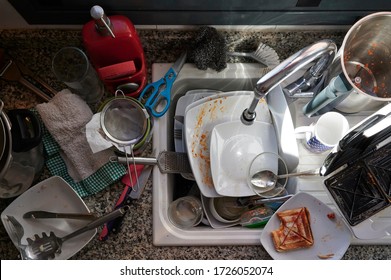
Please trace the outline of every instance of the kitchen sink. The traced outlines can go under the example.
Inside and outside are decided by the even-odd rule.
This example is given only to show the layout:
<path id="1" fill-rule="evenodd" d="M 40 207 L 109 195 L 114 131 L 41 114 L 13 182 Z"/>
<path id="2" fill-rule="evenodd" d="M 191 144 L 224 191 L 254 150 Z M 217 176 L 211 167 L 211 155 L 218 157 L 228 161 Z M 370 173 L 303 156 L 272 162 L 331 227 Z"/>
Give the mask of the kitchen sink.
<path id="1" fill-rule="evenodd" d="M 180 174 L 162 174 L 157 167 L 153 169 L 153 243 L 157 246 L 193 246 L 210 245 L 214 246 L 223 245 L 260 245 L 260 236 L 263 229 L 251 229 L 238 226 L 216 229 L 204 224 L 186 230 L 177 228 L 169 221 L 167 213 L 169 204 L 178 197 L 197 192 L 197 188 L 194 181 L 184 179 Z M 199 89 L 219 90 L 223 92 L 241 90 L 247 90 L 252 91 L 257 81 L 262 75 L 262 70 L 258 64 L 252 63 L 229 63 L 224 71 L 218 72 L 212 70 L 200 71 L 191 64 L 185 64 L 174 83 L 171 94 L 172 101 L 169 111 L 162 117 L 155 120 L 153 131 L 153 148 L 157 153 L 161 151 L 174 151 L 173 126 L 176 103 L 180 97 L 190 90 Z M 334 209 L 336 208 L 325 191 L 322 178 L 315 176 L 306 178 L 302 177 L 289 180 L 288 191 L 294 193 L 300 191 L 308 192 Z M 293 166 L 297 166 L 296 171 L 302 171 L 317 168 L 321 166 L 326 156 L 325 154 L 312 154 L 305 149 L 301 143 L 297 142 L 298 157 L 293 159 Z M 288 102 L 290 114 L 294 127 L 309 125 L 317 118 L 307 118 L 301 112 L 301 108 L 308 102 L 305 97 L 292 102 Z M 156 80 L 164 76 L 171 64 L 152 64 L 152 80 Z M 353 238 L 352 244 L 391 244 L 391 235 L 380 239 L 360 240 Z M 361 112 L 347 116 L 349 123 L 351 127 L 374 112 Z M 381 212 L 380 219 L 383 223 L 391 223 L 391 209 Z M 274 90 L 280 90 L 282 95 L 281 86 Z"/>

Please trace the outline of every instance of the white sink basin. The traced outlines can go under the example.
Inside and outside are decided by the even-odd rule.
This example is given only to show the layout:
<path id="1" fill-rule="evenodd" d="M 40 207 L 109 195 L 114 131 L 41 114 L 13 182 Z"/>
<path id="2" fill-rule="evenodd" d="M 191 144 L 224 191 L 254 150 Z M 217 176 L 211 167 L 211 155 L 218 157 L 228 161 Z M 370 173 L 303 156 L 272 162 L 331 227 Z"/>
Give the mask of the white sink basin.
<path id="1" fill-rule="evenodd" d="M 215 229 L 208 226 L 202 225 L 189 229 L 183 230 L 176 227 L 168 221 L 167 210 L 169 205 L 181 190 L 183 181 L 180 175 L 168 174 L 161 174 L 158 168 L 154 168 L 153 173 L 153 243 L 157 246 L 230 245 L 260 245 L 260 236 L 263 229 L 249 229 L 238 226 L 229 228 Z M 169 111 L 161 118 L 155 121 L 153 131 L 153 147 L 156 153 L 166 150 L 174 152 L 173 128 L 175 107 L 177 100 L 189 90 L 198 89 L 210 89 L 224 91 L 247 90 L 253 90 L 254 86 L 262 75 L 259 64 L 229 64 L 225 70 L 218 72 L 210 70 L 206 71 L 197 70 L 192 64 L 185 64 L 175 82 L 172 91 L 172 103 Z M 322 177 L 313 177 L 309 178 L 299 178 L 293 182 L 294 186 L 290 188 L 293 192 L 302 191 L 310 193 L 334 209 L 336 208 L 325 192 Z M 298 147 L 299 156 L 297 170 L 301 171 L 320 167 L 326 155 L 317 155 L 309 153 L 300 143 Z M 314 121 L 314 117 L 310 119 L 301 114 L 301 109 L 307 100 L 303 99 L 292 103 L 289 107 L 295 126 L 307 125 Z M 163 76 L 172 64 L 154 64 L 152 70 L 152 79 L 157 80 Z M 352 244 L 391 244 L 391 236 L 382 239 L 362 240 L 353 239 Z M 351 127 L 370 114 L 369 112 L 348 116 Z M 387 222 L 391 220 L 391 210 L 384 214 Z"/>

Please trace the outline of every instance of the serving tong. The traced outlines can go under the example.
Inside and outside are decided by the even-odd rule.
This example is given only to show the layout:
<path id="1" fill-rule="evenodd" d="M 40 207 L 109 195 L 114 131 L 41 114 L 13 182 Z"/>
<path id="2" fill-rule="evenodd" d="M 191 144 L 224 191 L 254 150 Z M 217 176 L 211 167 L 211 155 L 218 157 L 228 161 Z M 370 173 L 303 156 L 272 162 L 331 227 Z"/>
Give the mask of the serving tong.
<path id="1" fill-rule="evenodd" d="M 86 225 L 75 231 L 63 237 L 58 237 L 55 233 L 51 231 L 49 235 L 45 232 L 42 233 L 42 237 L 36 234 L 32 237 L 27 237 L 27 245 L 18 244 L 23 256 L 27 259 L 43 260 L 54 259 L 56 254 L 61 253 L 62 244 L 66 241 L 79 235 L 85 232 L 96 228 L 111 220 L 121 216 L 125 214 L 129 210 L 129 206 L 124 206 L 113 211 L 105 215 L 94 220 Z"/>
<path id="2" fill-rule="evenodd" d="M 39 211 L 32 211 L 26 212 L 23 216 L 24 219 L 49 219 L 54 218 L 73 219 L 89 220 L 93 220 L 98 219 L 96 215 L 92 213 L 58 213 L 46 211 L 41 211 L 37 210 Z"/>

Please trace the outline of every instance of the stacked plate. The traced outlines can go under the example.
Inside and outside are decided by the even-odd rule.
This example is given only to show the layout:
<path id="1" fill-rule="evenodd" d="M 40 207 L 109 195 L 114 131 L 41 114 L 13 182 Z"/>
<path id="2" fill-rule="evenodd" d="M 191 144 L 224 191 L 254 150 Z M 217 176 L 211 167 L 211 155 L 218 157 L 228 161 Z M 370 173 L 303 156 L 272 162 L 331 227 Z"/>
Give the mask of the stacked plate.
<path id="1" fill-rule="evenodd" d="M 197 101 L 210 96 L 215 95 L 222 92 L 212 90 L 204 89 L 194 90 L 189 91 L 183 96 L 178 99 L 176 106 L 174 126 L 174 143 L 176 152 L 186 152 L 186 147 L 184 139 L 185 139 L 184 128 L 184 120 L 186 109 L 189 105 Z"/>
<path id="2" fill-rule="evenodd" d="M 200 90 L 192 91 L 178 99 L 174 126 L 175 134 L 175 148 L 177 152 L 187 152 L 195 180 L 203 196 L 210 198 L 224 196 L 241 197 L 254 195 L 253 191 L 248 187 L 246 178 L 248 167 L 252 159 L 260 153 L 265 151 L 278 153 L 287 159 L 288 168 L 293 171 L 298 163 L 298 153 L 296 141 L 294 138 L 293 127 L 290 116 L 286 117 L 289 112 L 282 92 L 276 91 L 273 98 L 267 101 L 261 100 L 256 108 L 257 118 L 253 125 L 249 126 L 243 125 L 240 120 L 241 114 L 249 105 L 253 98 L 253 91 L 246 91 L 220 92 Z M 282 135 L 282 128 L 287 131 L 286 135 Z"/>

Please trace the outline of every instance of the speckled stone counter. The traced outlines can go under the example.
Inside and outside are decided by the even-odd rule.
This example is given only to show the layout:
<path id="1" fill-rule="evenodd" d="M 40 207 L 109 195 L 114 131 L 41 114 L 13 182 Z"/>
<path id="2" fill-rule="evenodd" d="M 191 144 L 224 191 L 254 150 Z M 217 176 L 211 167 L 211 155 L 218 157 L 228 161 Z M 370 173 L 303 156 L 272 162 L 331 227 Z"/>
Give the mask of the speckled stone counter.
<path id="1" fill-rule="evenodd" d="M 103 242 L 95 238 L 71 259 L 89 260 L 94 259 L 271 259 L 262 246 L 210 246 L 188 247 L 155 247 L 152 242 L 152 185 L 150 180 L 141 198 L 134 203 L 125 219 L 121 233 L 117 235 L 110 235 L 109 239 Z M 80 30 L 0 30 L 0 47 L 8 50 L 11 54 L 45 80 L 56 90 L 61 90 L 65 86 L 56 80 L 50 68 L 51 59 L 56 51 L 63 46 L 75 46 L 82 47 Z M 247 29 L 242 31 L 226 30 L 219 30 L 225 38 L 229 49 L 254 50 L 261 41 L 276 50 L 282 60 L 302 48 L 318 40 L 326 38 L 334 40 L 339 46 L 346 31 L 256 31 Z M 142 29 L 138 31 L 147 59 L 149 80 L 151 76 L 151 63 L 173 62 L 184 49 L 190 48 L 195 34 L 195 30 L 152 30 Z M 0 98 L 4 101 L 6 110 L 17 108 L 30 108 L 42 102 L 38 97 L 18 84 L 0 81 Z M 118 183 L 97 194 L 83 199 L 92 212 L 100 214 L 110 211 L 122 190 L 123 186 Z M 391 246 L 350 246 L 343 259 L 391 259 Z M 10 240 L 2 225 L 0 225 L 0 259 L 18 259 L 18 252 Z M 13 199 L 2 199 L 0 203 L 0 211 L 4 210 Z M 50 176 L 46 170 L 37 181 L 42 180 Z"/>

